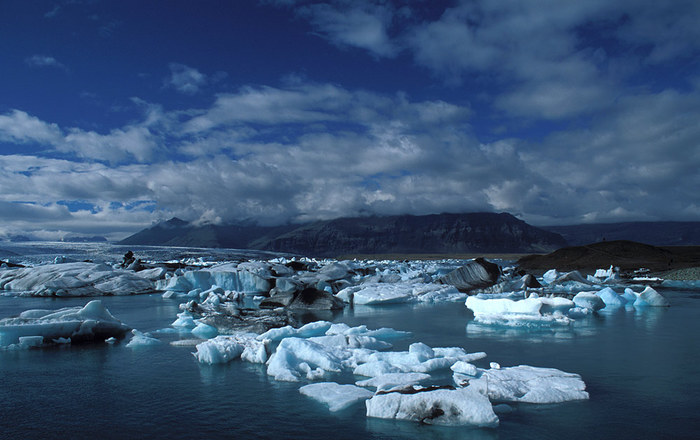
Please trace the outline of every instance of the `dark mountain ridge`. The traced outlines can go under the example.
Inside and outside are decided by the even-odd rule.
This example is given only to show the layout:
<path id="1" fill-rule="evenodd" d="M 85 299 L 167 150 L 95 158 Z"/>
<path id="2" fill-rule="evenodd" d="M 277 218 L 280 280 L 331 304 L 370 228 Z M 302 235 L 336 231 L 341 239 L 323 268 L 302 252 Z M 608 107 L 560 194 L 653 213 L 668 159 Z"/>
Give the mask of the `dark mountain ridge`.
<path id="1" fill-rule="evenodd" d="M 577 246 L 604 241 L 624 240 L 644 243 L 657 246 L 677 246 L 700 245 L 700 222 L 685 222 L 661 221 L 659 222 L 634 222 L 587 224 L 560 226 L 546 226 L 540 228 L 562 235 L 571 246 Z"/>
<path id="2" fill-rule="evenodd" d="M 312 256 L 337 256 L 341 254 L 434 253 L 509 253 L 546 252 L 565 246 L 566 242 L 560 235 L 534 227 L 506 213 L 466 213 L 462 214 L 441 214 L 418 216 L 407 215 L 375 217 L 342 218 L 303 224 L 293 224 L 270 227 L 242 223 L 226 225 L 193 225 L 176 218 L 163 222 L 132 235 L 118 243 L 124 245 L 153 245 L 252 249 L 293 253 Z"/>

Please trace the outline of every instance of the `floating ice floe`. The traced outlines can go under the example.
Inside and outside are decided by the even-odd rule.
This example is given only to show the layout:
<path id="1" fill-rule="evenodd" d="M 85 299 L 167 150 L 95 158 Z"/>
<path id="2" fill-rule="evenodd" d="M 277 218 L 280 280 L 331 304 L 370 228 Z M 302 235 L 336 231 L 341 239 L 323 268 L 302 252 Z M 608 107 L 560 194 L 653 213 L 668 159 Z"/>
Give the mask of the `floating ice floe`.
<path id="1" fill-rule="evenodd" d="M 75 343 L 97 341 L 103 341 L 111 337 L 121 338 L 131 329 L 110 314 L 100 300 L 94 300 L 81 307 L 64 308 L 57 310 L 28 310 L 21 313 L 18 317 L 0 319 L 0 346 L 8 346 L 15 344 L 36 346 L 40 345 L 37 338 L 42 338 L 42 343 L 70 342 Z M 20 339 L 32 336 L 32 339 Z"/>
<path id="2" fill-rule="evenodd" d="M 367 416 L 435 424 L 492 427 L 499 423 L 490 401 L 548 403 L 587 398 L 585 385 L 579 376 L 557 370 L 522 366 L 502 369 L 495 361 L 487 371 L 472 364 L 485 358 L 485 352 L 470 353 L 460 347 L 430 347 L 420 342 L 412 343 L 406 351 L 388 351 L 392 345 L 385 340 L 405 336 L 409 333 L 386 328 L 371 330 L 364 326 L 351 327 L 346 324 L 316 321 L 297 329 L 287 327 L 271 330 L 261 335 L 246 333 L 223 335 L 197 344 L 194 356 L 199 362 L 207 364 L 224 363 L 240 358 L 244 361 L 267 364 L 267 374 L 280 381 L 323 381 L 302 386 L 299 392 L 327 405 L 331 411 L 338 411 L 365 400 Z M 431 372 L 452 370 L 456 386 L 416 386 L 432 380 Z M 330 376 L 342 377 L 348 373 L 369 377 L 350 384 L 327 382 Z"/>
<path id="3" fill-rule="evenodd" d="M 141 294 L 154 292 L 154 283 L 132 271 L 116 269 L 104 264 L 81 262 L 53 264 L 4 270 L 0 272 L 0 290 L 11 291 L 23 296 L 86 296 L 121 295 Z"/>
<path id="4" fill-rule="evenodd" d="M 347 302 L 357 305 L 366 305 L 389 304 L 413 302 L 453 302 L 465 300 L 466 294 L 459 292 L 454 286 L 429 283 L 370 283 L 347 287 L 339 292 L 336 296 Z"/>
<path id="5" fill-rule="evenodd" d="M 253 363 L 265 363 L 269 355 L 268 350 L 269 340 L 257 340 L 258 335 L 254 333 L 241 333 L 233 335 L 220 335 L 214 338 L 201 343 L 197 344 L 196 351 L 193 355 L 200 363 L 211 364 L 227 363 L 235 359 L 240 358 L 245 361 Z"/>
<path id="6" fill-rule="evenodd" d="M 355 384 L 362 387 L 369 387 L 376 388 L 377 391 L 392 388 L 398 386 L 416 385 L 423 381 L 430 379 L 431 375 L 424 373 L 388 373 L 373 377 L 369 379 L 358 381 Z"/>
<path id="7" fill-rule="evenodd" d="M 573 298 L 573 301 L 577 307 L 584 309 L 588 309 L 592 311 L 596 311 L 601 309 L 605 307 L 606 305 L 601 296 L 597 295 L 597 292 L 591 292 L 585 291 L 577 293 Z"/>
<path id="8" fill-rule="evenodd" d="M 300 393 L 314 399 L 327 405 L 332 412 L 338 411 L 346 408 L 357 402 L 366 400 L 373 396 L 374 393 L 364 388 L 348 384 L 343 385 L 333 382 L 322 382 L 320 383 L 314 383 L 300 387 Z"/>
<path id="9" fill-rule="evenodd" d="M 273 277 L 269 269 L 269 264 L 258 262 L 246 262 L 244 263 L 227 263 L 199 270 L 185 271 L 179 275 L 175 274 L 156 283 L 157 290 L 169 291 L 182 295 L 199 289 L 206 291 L 216 286 L 228 291 L 233 291 L 253 294 L 258 293 L 268 293 L 272 287 L 270 281 Z"/>
<path id="10" fill-rule="evenodd" d="M 418 387 L 412 386 L 377 392 L 372 398 L 366 401 L 366 416 L 386 419 L 407 420 L 428 424 L 443 425 L 469 425 L 477 427 L 496 427 L 499 421 L 488 398 L 476 389 L 471 387 L 462 388 L 444 387 Z"/>
<path id="11" fill-rule="evenodd" d="M 504 298 L 487 299 L 475 296 L 469 296 L 464 304 L 474 313 L 474 321 L 485 324 L 496 324 L 512 326 L 543 325 L 568 325 L 572 320 L 563 314 L 575 306 L 573 301 L 563 298 L 530 297 L 525 299 L 515 300 Z"/>
<path id="12" fill-rule="evenodd" d="M 640 294 L 627 287 L 623 293 L 619 293 L 609 286 L 597 291 L 581 291 L 577 293 L 570 299 L 559 296 L 539 296 L 532 292 L 529 297 L 517 299 L 515 293 L 505 297 L 494 294 L 482 294 L 468 297 L 465 304 L 474 314 L 474 322 L 481 324 L 492 324 L 517 327 L 518 326 L 566 325 L 572 324 L 573 319 L 584 317 L 594 312 L 602 310 L 607 311 L 622 308 L 632 309 L 637 307 L 658 306 L 669 306 L 668 300 L 648 285 Z M 521 296 L 528 292 L 521 292 Z"/>
<path id="13" fill-rule="evenodd" d="M 484 390 L 490 400 L 494 402 L 518 402 L 544 404 L 558 403 L 577 400 L 585 400 L 589 398 L 589 394 L 585 390 L 585 383 L 579 375 L 551 368 L 544 368 L 523 365 L 514 367 L 500 368 L 493 368 L 486 370 L 480 370 L 480 375 L 476 378 L 456 372 L 453 376 L 455 383 L 460 386 L 468 384 L 469 387 Z"/>
<path id="14" fill-rule="evenodd" d="M 131 339 L 126 345 L 127 347 L 132 348 L 150 346 L 154 345 L 158 345 L 162 342 L 156 338 L 152 337 L 149 333 L 144 333 L 133 328 L 132 333 L 133 335 Z"/>
<path id="15" fill-rule="evenodd" d="M 651 287 L 647 286 L 638 296 L 634 303 L 634 307 L 645 307 L 649 306 L 664 307 L 668 307 L 670 304 L 668 300 Z"/>

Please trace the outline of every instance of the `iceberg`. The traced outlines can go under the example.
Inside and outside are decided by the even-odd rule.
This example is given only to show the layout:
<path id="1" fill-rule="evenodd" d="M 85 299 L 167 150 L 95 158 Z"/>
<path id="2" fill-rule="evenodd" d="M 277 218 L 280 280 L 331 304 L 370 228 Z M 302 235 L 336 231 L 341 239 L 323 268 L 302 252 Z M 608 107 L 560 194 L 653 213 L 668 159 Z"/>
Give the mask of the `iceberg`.
<path id="1" fill-rule="evenodd" d="M 207 339 L 215 337 L 219 333 L 216 327 L 206 324 L 202 322 L 199 322 L 194 329 L 190 330 L 192 334 L 203 339 Z"/>
<path id="2" fill-rule="evenodd" d="M 94 300 L 81 307 L 64 308 L 57 310 L 29 310 L 22 313 L 17 317 L 0 319 L 0 346 L 6 346 L 19 343 L 21 337 L 33 336 L 42 337 L 44 342 L 62 341 L 70 339 L 72 343 L 103 341 L 111 337 L 121 338 L 131 329 L 110 314 L 100 300 Z"/>
<path id="3" fill-rule="evenodd" d="M 304 377 L 310 380 L 321 378 L 332 372 L 337 373 L 342 370 L 341 360 L 334 354 L 333 350 L 320 344 L 304 339 L 293 337 L 283 339 L 268 361 L 267 374 L 280 381 L 296 382 Z"/>
<path id="4" fill-rule="evenodd" d="M 623 307 L 627 303 L 626 299 L 617 293 L 610 287 L 607 287 L 596 293 L 602 299 L 605 304 L 605 308 L 614 308 Z"/>
<path id="5" fill-rule="evenodd" d="M 133 336 L 130 341 L 126 345 L 126 347 L 132 348 L 148 346 L 157 345 L 161 343 L 159 339 L 154 338 L 148 333 L 144 333 L 134 329 L 132 331 Z"/>
<path id="6" fill-rule="evenodd" d="M 389 304 L 413 302 L 452 302 L 464 300 L 466 294 L 459 292 L 454 286 L 431 283 L 421 283 L 409 282 L 389 283 L 377 282 L 375 283 L 366 283 L 355 286 L 350 286 L 341 290 L 336 296 L 346 302 L 352 303 L 356 305 L 368 305 Z"/>
<path id="7" fill-rule="evenodd" d="M 499 266 L 481 258 L 477 258 L 439 278 L 438 283 L 447 284 L 454 286 L 460 291 L 465 292 L 479 288 L 489 287 L 495 284 L 501 274 Z"/>
<path id="8" fill-rule="evenodd" d="M 81 262 L 52 264 L 12 269 L 0 271 L 0 290 L 16 292 L 22 296 L 78 296 L 82 297 L 112 295 L 126 295 L 150 293 L 155 291 L 153 282 L 128 270 L 116 269 L 104 264 Z"/>
<path id="9" fill-rule="evenodd" d="M 666 307 L 670 306 L 669 301 L 655 290 L 648 285 L 639 295 L 634 303 L 634 307 L 656 306 L 654 307 Z"/>
<path id="10" fill-rule="evenodd" d="M 586 291 L 577 293 L 574 297 L 573 301 L 577 307 L 584 309 L 588 309 L 592 311 L 596 311 L 601 309 L 605 307 L 606 305 L 602 298 L 595 292 L 589 292 Z"/>
<path id="11" fill-rule="evenodd" d="M 413 386 L 377 392 L 372 398 L 366 401 L 366 416 L 386 419 L 409 420 L 428 424 L 457 426 L 464 425 L 479 427 L 496 427 L 499 421 L 488 398 L 472 387 L 460 388 L 431 387 L 425 388 Z"/>
<path id="12" fill-rule="evenodd" d="M 432 377 L 428 374 L 424 373 L 386 373 L 388 374 L 377 375 L 369 379 L 358 381 L 355 384 L 362 387 L 373 387 L 379 390 L 383 390 L 399 386 L 415 385 Z"/>
<path id="13" fill-rule="evenodd" d="M 449 368 L 458 361 L 471 362 L 485 357 L 485 353 L 468 353 L 463 348 L 455 347 L 443 347 L 431 348 L 421 343 L 410 344 L 408 351 L 401 351 L 377 352 L 370 354 L 364 362 L 356 367 L 353 372 L 356 375 L 375 377 L 390 373 L 429 373 L 437 370 Z"/>
<path id="14" fill-rule="evenodd" d="M 302 386 L 299 391 L 303 394 L 327 405 L 330 411 L 335 412 L 346 408 L 360 401 L 368 399 L 374 394 L 367 389 L 348 384 L 343 385 L 332 382 L 320 382 Z"/>
<path id="15" fill-rule="evenodd" d="M 329 321 L 315 321 L 306 324 L 298 328 L 294 328 L 290 325 L 277 328 L 273 328 L 258 336 L 258 340 L 264 340 L 279 341 L 286 338 L 295 337 L 306 338 L 325 335 L 332 325 Z"/>
<path id="16" fill-rule="evenodd" d="M 474 296 L 469 296 L 466 301 L 465 304 L 474 314 L 477 317 L 481 315 L 500 315 L 507 314 L 530 315 L 540 315 L 540 310 L 542 306 L 542 301 L 538 298 L 529 298 L 517 301 L 505 298 L 484 299 Z"/>
<path id="17" fill-rule="evenodd" d="M 206 291 L 214 287 L 219 287 L 225 290 L 252 294 L 261 293 L 268 293 L 272 287 L 270 281 L 273 277 L 266 263 L 245 262 L 240 264 L 230 263 L 223 264 L 204 269 L 187 271 L 179 275 L 173 275 L 155 283 L 158 290 L 178 292 L 184 294 L 199 289 Z"/>
<path id="18" fill-rule="evenodd" d="M 485 389 L 490 400 L 497 402 L 519 402 L 543 404 L 558 403 L 575 400 L 584 400 L 590 398 L 585 389 L 585 384 L 579 375 L 565 372 L 552 368 L 543 368 L 524 365 L 512 367 L 502 368 L 493 368 L 486 370 L 481 370 L 481 375 L 477 378 L 467 378 L 468 386 Z M 463 377 L 455 373 L 454 378 L 458 385 L 464 383 Z"/>
<path id="19" fill-rule="evenodd" d="M 192 354 L 200 363 L 211 364 L 227 363 L 240 357 L 244 361 L 263 364 L 268 360 L 268 346 L 269 340 L 261 341 L 257 339 L 258 335 L 254 333 L 239 333 L 234 335 L 221 335 L 196 345 L 196 352 Z"/>
<path id="20" fill-rule="evenodd" d="M 552 297 L 554 298 L 538 297 L 533 294 L 528 298 L 520 300 L 514 300 L 507 298 L 482 298 L 474 296 L 468 297 L 465 305 L 473 312 L 475 317 L 474 321 L 483 324 L 492 324 L 512 326 L 569 325 L 573 320 L 563 315 L 575 306 L 574 302 L 565 298 Z"/>

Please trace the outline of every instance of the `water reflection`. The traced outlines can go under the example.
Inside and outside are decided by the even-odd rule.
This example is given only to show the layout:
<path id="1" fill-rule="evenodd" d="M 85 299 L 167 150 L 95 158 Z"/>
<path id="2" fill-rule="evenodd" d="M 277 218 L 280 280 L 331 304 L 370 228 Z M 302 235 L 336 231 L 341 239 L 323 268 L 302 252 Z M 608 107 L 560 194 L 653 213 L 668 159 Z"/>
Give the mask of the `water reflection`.
<path id="1" fill-rule="evenodd" d="M 389 420 L 374 418 L 367 418 L 366 423 L 366 428 L 369 432 L 389 438 L 419 438 L 423 440 L 452 440 L 456 439 L 465 440 L 493 440 L 498 439 L 498 431 L 495 429 L 487 429 L 471 428 L 462 426 L 456 427 L 426 425 L 408 421 L 403 421 Z"/>

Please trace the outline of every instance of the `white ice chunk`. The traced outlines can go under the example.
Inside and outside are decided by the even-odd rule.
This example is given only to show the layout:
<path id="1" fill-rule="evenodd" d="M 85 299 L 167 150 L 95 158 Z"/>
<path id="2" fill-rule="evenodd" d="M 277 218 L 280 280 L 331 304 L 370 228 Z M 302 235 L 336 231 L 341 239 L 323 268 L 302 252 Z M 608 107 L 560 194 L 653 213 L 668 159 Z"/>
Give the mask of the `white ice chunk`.
<path id="1" fill-rule="evenodd" d="M 498 315 L 511 313 L 516 314 L 540 315 L 540 311 L 542 304 L 539 298 L 530 298 L 517 301 L 505 298 L 487 299 L 483 299 L 473 296 L 469 296 L 466 301 L 466 306 L 473 312 L 475 316 L 482 315 Z"/>
<path id="2" fill-rule="evenodd" d="M 461 361 L 457 361 L 459 362 L 454 363 L 450 368 L 453 372 L 470 376 L 475 376 L 478 374 L 478 370 L 476 366 L 467 362 Z"/>
<path id="3" fill-rule="evenodd" d="M 571 300 L 567 298 L 561 297 L 541 297 L 537 299 L 541 302 L 542 306 L 540 310 L 542 314 L 558 312 L 565 313 L 572 308 L 575 307 L 575 303 Z"/>
<path id="4" fill-rule="evenodd" d="M 277 348 L 268 361 L 267 374 L 281 381 L 298 381 L 302 377 L 313 379 L 321 377 L 327 372 L 340 372 L 342 367 L 341 360 L 329 348 L 305 339 L 290 337 L 282 340 Z"/>
<path id="5" fill-rule="evenodd" d="M 579 375 L 551 368 L 542 368 L 522 365 L 520 366 L 485 370 L 479 378 L 470 380 L 470 386 L 481 387 L 487 391 L 490 399 L 496 402 L 522 402 L 543 404 L 548 403 L 558 403 L 567 401 L 588 399 L 589 395 L 585 390 L 585 384 Z"/>
<path id="6" fill-rule="evenodd" d="M 326 332 L 327 335 L 337 334 L 367 336 L 382 340 L 403 338 L 411 335 L 412 333 L 384 327 L 379 329 L 372 330 L 368 329 L 366 325 L 362 325 L 354 327 L 350 327 L 346 324 L 342 323 L 332 324 L 330 328 Z"/>
<path id="7" fill-rule="evenodd" d="M 453 286 L 434 283 L 398 282 L 393 283 L 379 282 L 373 283 L 366 283 L 356 286 L 347 287 L 341 290 L 336 296 L 346 302 L 351 302 L 357 305 L 368 305 L 402 303 L 411 302 L 452 302 L 465 300 L 466 294 L 460 292 Z"/>
<path id="8" fill-rule="evenodd" d="M 332 412 L 339 411 L 348 407 L 360 401 L 368 399 L 374 394 L 369 390 L 348 384 L 344 385 L 332 382 L 322 382 L 320 383 L 315 383 L 303 386 L 299 390 L 301 394 L 308 396 L 327 405 Z"/>
<path id="9" fill-rule="evenodd" d="M 606 305 L 602 298 L 595 292 L 580 292 L 574 296 L 573 301 L 577 307 L 588 309 L 594 311 L 600 310 L 606 306 Z"/>
<path id="10" fill-rule="evenodd" d="M 178 314 L 177 313 L 177 318 L 171 325 L 172 327 L 181 328 L 187 328 L 187 329 L 196 327 L 197 325 L 192 315 L 188 311 L 184 311 Z"/>
<path id="11" fill-rule="evenodd" d="M 271 329 L 257 337 L 261 340 L 266 339 L 273 341 L 279 341 L 286 338 L 293 337 L 306 338 L 325 335 L 332 325 L 329 321 L 315 321 L 306 324 L 299 328 L 294 328 L 288 325 L 283 327 Z"/>
<path id="12" fill-rule="evenodd" d="M 623 298 L 611 288 L 607 287 L 596 293 L 602 299 L 605 304 L 606 308 L 615 308 L 624 306 L 626 304 L 626 300 Z"/>
<path id="13" fill-rule="evenodd" d="M 558 271 L 555 269 L 550 269 L 544 273 L 542 278 L 544 283 L 547 284 L 551 284 L 559 275 Z"/>
<path id="14" fill-rule="evenodd" d="M 386 374 L 377 375 L 369 379 L 358 381 L 357 380 L 356 385 L 364 387 L 374 387 L 378 390 L 383 390 L 399 386 L 405 386 L 414 385 L 432 377 L 428 374 L 422 373 L 388 373 Z"/>
<path id="15" fill-rule="evenodd" d="M 253 363 L 265 363 L 268 358 L 266 342 L 257 340 L 257 334 L 251 333 L 240 333 L 233 335 L 221 335 L 196 345 L 197 352 L 192 354 L 199 362 L 209 364 L 226 363 L 239 357 L 246 361 Z"/>
<path id="16" fill-rule="evenodd" d="M 210 325 L 201 322 L 190 332 L 194 335 L 203 339 L 207 339 L 215 337 L 218 333 L 218 330 L 214 327 Z"/>
<path id="17" fill-rule="evenodd" d="M 412 298 L 412 291 L 410 286 L 401 284 L 387 284 L 380 283 L 362 287 L 354 293 L 352 303 L 358 305 L 388 304 L 409 302 Z"/>
<path id="18" fill-rule="evenodd" d="M 156 345 L 160 344 L 160 340 L 154 338 L 148 333 L 143 333 L 135 329 L 132 332 L 133 336 L 126 346 L 131 348 L 147 346 Z"/>
<path id="19" fill-rule="evenodd" d="M 411 387 L 404 389 L 382 393 L 378 393 L 366 402 L 366 416 L 386 419 L 409 420 L 428 424 L 445 425 L 468 425 L 482 427 L 494 427 L 498 425 L 498 419 L 487 397 L 470 387 L 454 389 L 439 389 Z"/>
<path id="20" fill-rule="evenodd" d="M 639 295 L 634 304 L 635 307 L 653 306 L 664 307 L 670 306 L 669 301 L 655 290 L 648 285 Z"/>
<path id="21" fill-rule="evenodd" d="M 404 370 L 386 361 L 376 360 L 370 360 L 372 361 L 367 361 L 359 365 L 353 370 L 353 374 L 361 376 L 372 377 L 378 377 L 384 375 L 403 372 Z"/>

